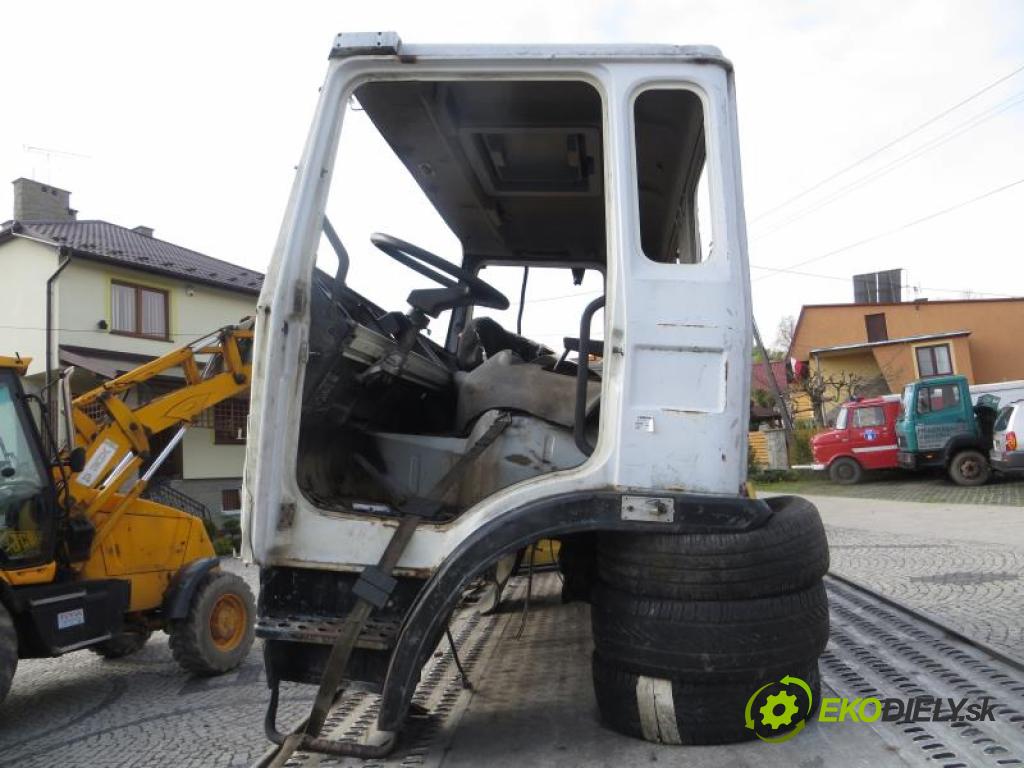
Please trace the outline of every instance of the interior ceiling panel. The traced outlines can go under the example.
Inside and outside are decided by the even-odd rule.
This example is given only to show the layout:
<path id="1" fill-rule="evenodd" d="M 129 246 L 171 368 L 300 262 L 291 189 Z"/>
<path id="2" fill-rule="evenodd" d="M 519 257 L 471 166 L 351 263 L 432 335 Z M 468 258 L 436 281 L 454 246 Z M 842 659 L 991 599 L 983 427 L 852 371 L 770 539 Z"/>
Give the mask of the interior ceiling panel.
<path id="1" fill-rule="evenodd" d="M 605 227 L 603 182 L 602 113 L 600 97 L 590 85 L 578 82 L 401 82 L 385 81 L 365 84 L 356 92 L 358 102 L 462 243 L 467 259 L 562 260 L 603 263 L 605 259 Z"/>

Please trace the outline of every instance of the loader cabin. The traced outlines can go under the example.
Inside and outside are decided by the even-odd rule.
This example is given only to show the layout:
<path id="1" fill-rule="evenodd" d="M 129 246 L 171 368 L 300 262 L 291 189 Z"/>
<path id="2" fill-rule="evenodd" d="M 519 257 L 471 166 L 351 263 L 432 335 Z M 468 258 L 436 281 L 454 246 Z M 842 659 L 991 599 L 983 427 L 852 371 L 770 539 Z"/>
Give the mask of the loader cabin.
<path id="1" fill-rule="evenodd" d="M 585 81 L 385 81 L 362 83 L 347 104 L 312 291 L 309 354 L 305 375 L 297 468 L 300 490 L 319 508 L 360 515 L 387 515 L 412 498 L 443 498 L 427 517 L 442 525 L 480 499 L 517 481 L 582 464 L 593 445 L 598 421 L 605 332 L 600 304 L 605 290 L 608 230 L 606 217 L 609 177 L 605 168 L 606 110 L 598 89 Z M 698 93 L 675 85 L 641 90 L 633 101 L 634 189 L 625 193 L 637 205 L 643 255 L 656 262 L 693 264 L 709 258 L 710 236 L 702 100 Z M 435 255 L 411 238 L 417 216 L 381 195 L 376 209 L 366 210 L 379 167 L 399 167 L 457 246 Z M 477 455 L 490 428 L 504 420 L 496 446 Z M 457 485 L 441 489 L 462 457 Z M 369 218 L 383 234 L 359 232 Z M 371 149 L 363 150 L 348 135 L 369 140 Z M 373 146 L 394 156 L 375 160 Z"/>

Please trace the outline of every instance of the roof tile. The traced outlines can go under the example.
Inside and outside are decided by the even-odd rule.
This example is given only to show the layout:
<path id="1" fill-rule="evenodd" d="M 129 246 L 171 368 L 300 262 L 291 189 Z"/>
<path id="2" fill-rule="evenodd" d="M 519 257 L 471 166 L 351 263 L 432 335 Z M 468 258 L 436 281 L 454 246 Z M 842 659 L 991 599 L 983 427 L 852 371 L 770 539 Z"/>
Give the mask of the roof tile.
<path id="1" fill-rule="evenodd" d="M 257 294 L 262 286 L 263 274 L 111 223 L 99 220 L 76 221 L 13 221 L 13 231 L 32 237 L 67 246 L 95 257 L 148 271 L 199 281 L 231 290 Z"/>

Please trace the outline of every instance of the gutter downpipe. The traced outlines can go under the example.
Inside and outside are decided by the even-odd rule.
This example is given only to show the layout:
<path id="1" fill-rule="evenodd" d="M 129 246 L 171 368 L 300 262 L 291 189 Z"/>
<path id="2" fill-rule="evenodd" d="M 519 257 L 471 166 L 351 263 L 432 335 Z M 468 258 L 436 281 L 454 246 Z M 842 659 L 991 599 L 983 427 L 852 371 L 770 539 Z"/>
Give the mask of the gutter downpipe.
<path id="1" fill-rule="evenodd" d="M 45 377 L 45 400 L 50 421 L 51 432 L 57 428 L 56 419 L 56 412 L 52 407 L 54 400 L 51 393 L 51 368 L 53 357 L 53 288 L 57 279 L 66 267 L 70 264 L 71 258 L 70 250 L 62 246 L 59 251 L 62 258 L 57 268 L 47 280 L 46 285 L 46 302 Z"/>

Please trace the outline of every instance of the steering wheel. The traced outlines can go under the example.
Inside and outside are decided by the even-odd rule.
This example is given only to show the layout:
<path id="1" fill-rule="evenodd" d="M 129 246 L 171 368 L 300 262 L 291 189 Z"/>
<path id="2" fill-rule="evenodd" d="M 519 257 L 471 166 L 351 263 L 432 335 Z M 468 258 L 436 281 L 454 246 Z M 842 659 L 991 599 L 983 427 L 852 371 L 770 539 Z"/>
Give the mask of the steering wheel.
<path id="1" fill-rule="evenodd" d="M 475 305 L 501 310 L 507 309 L 510 305 L 507 297 L 488 283 L 470 272 L 426 250 L 407 242 L 383 233 L 373 233 L 370 239 L 375 246 L 395 260 L 444 287 L 445 289 L 415 290 L 410 293 L 409 303 L 435 317 L 441 311 L 459 306 Z"/>

